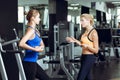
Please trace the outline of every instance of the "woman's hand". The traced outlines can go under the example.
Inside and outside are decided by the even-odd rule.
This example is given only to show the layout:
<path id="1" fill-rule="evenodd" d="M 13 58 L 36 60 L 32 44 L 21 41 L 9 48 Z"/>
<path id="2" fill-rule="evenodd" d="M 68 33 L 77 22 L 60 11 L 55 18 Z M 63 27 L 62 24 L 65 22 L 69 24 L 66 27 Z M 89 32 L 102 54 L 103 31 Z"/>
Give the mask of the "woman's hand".
<path id="1" fill-rule="evenodd" d="M 86 48 L 88 48 L 88 44 L 81 44 L 81 47 Z"/>
<path id="2" fill-rule="evenodd" d="M 76 42 L 76 39 L 75 38 L 71 36 L 70 38 L 75 42 Z"/>
<path id="3" fill-rule="evenodd" d="M 81 46 L 81 42 L 73 37 L 66 37 L 66 41 L 70 43 L 71 42 L 76 43 Z"/>
<path id="4" fill-rule="evenodd" d="M 43 52 L 44 50 L 44 46 L 36 46 L 35 48 L 36 52 Z"/>
<path id="5" fill-rule="evenodd" d="M 75 38 L 71 37 L 66 37 L 66 41 L 70 43 L 71 42 L 75 42 Z"/>

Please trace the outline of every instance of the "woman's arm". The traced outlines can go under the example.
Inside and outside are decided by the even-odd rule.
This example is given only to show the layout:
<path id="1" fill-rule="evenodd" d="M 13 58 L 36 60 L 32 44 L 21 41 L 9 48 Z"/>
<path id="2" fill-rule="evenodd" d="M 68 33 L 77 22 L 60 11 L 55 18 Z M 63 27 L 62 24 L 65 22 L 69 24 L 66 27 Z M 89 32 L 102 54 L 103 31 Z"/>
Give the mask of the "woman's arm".
<path id="1" fill-rule="evenodd" d="M 81 46 L 81 42 L 73 37 L 66 37 L 66 41 L 68 42 L 72 42 L 76 43 Z"/>
<path id="2" fill-rule="evenodd" d="M 43 52 L 44 50 L 44 46 L 45 48 L 44 44 L 43 39 L 40 44 L 40 46 L 36 46 L 35 48 L 37 52 Z"/>
<path id="3" fill-rule="evenodd" d="M 21 48 L 31 50 L 35 51 L 35 48 L 32 47 L 26 44 L 27 41 L 33 36 L 34 32 L 34 30 L 30 28 L 28 28 L 25 35 L 23 36 L 19 43 L 19 45 Z"/>
<path id="4" fill-rule="evenodd" d="M 30 28 L 28 28 L 25 35 L 23 36 L 19 43 L 19 46 L 24 49 L 30 50 L 38 52 L 42 52 L 44 49 L 44 45 L 43 41 L 41 41 L 41 45 L 40 46 L 32 47 L 26 44 L 26 42 L 30 39 L 35 36 L 34 34 L 34 30 Z"/>

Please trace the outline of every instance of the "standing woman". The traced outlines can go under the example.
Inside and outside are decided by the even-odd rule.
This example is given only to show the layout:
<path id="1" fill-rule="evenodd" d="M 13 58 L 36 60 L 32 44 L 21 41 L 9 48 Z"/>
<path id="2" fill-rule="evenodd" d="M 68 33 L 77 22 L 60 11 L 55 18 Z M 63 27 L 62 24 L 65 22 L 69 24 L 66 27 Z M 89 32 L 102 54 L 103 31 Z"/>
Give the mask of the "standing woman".
<path id="1" fill-rule="evenodd" d="M 90 72 L 94 63 L 96 58 L 95 59 L 95 54 L 97 54 L 99 49 L 98 35 L 97 32 L 93 26 L 94 24 L 94 19 L 92 15 L 88 14 L 82 14 L 80 17 L 81 21 L 80 19 L 80 22 L 83 29 L 84 27 L 85 31 L 82 35 L 80 39 L 78 40 L 73 37 L 67 37 L 66 39 L 68 42 L 72 42 L 76 43 L 82 47 L 81 63 L 81 65 L 78 75 L 77 80 L 92 80 L 90 74 Z"/>
<path id="2" fill-rule="evenodd" d="M 44 71 L 37 63 L 37 61 L 39 53 L 44 51 L 44 44 L 41 37 L 40 38 L 40 34 L 36 27 L 36 25 L 38 25 L 40 21 L 40 14 L 38 10 L 33 10 L 35 9 L 31 10 L 27 13 L 26 19 L 28 20 L 28 21 L 25 35 L 23 36 L 19 43 L 19 46 L 24 49 L 25 49 L 25 55 L 23 59 L 23 65 L 25 72 L 25 73 L 27 80 L 35 80 L 35 78 L 38 78 L 40 80 L 49 80 L 49 78 Z"/>

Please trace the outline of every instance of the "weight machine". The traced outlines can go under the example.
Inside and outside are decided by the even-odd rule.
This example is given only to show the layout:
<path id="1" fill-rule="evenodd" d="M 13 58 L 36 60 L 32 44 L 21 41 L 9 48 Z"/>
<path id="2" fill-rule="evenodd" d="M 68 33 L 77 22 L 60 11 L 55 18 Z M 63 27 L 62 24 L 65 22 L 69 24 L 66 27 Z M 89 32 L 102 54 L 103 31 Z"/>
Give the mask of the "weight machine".
<path id="1" fill-rule="evenodd" d="M 74 24 L 72 23 L 61 23 L 63 22 L 59 23 L 56 25 L 54 25 L 54 51 L 53 56 L 50 56 L 50 60 L 48 61 L 44 61 L 44 63 L 48 63 L 50 68 L 50 74 L 52 74 L 51 77 L 52 75 L 54 79 L 54 76 L 57 76 L 59 78 L 67 78 L 67 80 L 73 80 L 75 79 L 74 75 L 78 75 L 76 74 L 78 73 L 73 63 L 76 62 L 80 61 L 79 62 L 81 61 L 79 60 L 74 60 L 74 43 L 72 43 L 68 44 L 66 41 L 66 37 L 69 36 L 74 36 Z M 62 74 L 59 74 L 59 71 L 62 71 Z M 57 74 L 59 75 L 54 75 L 54 73 Z"/>

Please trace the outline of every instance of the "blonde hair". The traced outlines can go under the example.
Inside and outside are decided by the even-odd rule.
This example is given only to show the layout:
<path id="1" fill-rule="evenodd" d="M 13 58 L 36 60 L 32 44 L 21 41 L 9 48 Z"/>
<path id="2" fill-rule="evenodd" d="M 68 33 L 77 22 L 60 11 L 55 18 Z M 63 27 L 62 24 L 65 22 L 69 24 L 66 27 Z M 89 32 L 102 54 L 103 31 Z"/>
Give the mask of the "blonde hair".
<path id="1" fill-rule="evenodd" d="M 94 24 L 94 19 L 93 15 L 85 13 L 81 15 L 80 18 L 84 17 L 85 19 L 90 20 L 90 23 L 92 27 Z"/>

